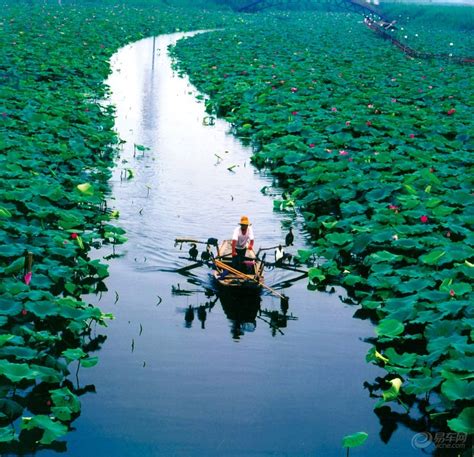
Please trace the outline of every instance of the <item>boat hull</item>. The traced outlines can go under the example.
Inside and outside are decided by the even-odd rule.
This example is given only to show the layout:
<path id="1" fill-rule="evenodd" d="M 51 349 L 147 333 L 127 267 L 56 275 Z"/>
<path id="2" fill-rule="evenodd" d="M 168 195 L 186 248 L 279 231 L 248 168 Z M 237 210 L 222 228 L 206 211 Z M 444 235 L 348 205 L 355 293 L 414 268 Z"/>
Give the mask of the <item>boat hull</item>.
<path id="1" fill-rule="evenodd" d="M 238 274 L 231 270 L 235 269 L 232 262 L 232 249 L 230 240 L 225 240 L 220 245 L 218 251 L 218 256 L 219 260 L 216 264 L 212 274 L 215 281 L 220 288 L 231 290 L 243 290 L 253 292 L 257 292 L 261 289 L 263 281 L 263 264 L 257 259 L 253 250 L 247 250 L 243 267 L 243 271 L 239 271 Z M 229 270 L 226 269 L 228 266 Z"/>

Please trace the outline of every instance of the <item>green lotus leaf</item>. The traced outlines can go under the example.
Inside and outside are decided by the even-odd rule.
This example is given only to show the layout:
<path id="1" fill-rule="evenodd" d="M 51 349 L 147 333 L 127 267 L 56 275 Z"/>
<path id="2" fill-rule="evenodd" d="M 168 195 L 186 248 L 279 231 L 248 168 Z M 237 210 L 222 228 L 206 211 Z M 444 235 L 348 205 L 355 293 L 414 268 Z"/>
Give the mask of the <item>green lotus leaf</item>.
<path id="1" fill-rule="evenodd" d="M 25 309 L 30 312 L 41 318 L 46 318 L 44 317 L 57 315 L 61 312 L 59 307 L 56 302 L 41 300 L 43 301 L 27 302 L 25 305 Z"/>
<path id="2" fill-rule="evenodd" d="M 72 361 L 82 359 L 80 358 L 86 357 L 87 354 L 80 348 L 77 348 L 73 349 L 68 349 L 63 351 L 62 353 L 63 357 L 65 357 L 69 364 Z"/>
<path id="3" fill-rule="evenodd" d="M 94 195 L 94 190 L 93 186 L 89 183 L 84 183 L 76 186 L 79 191 L 83 194 L 87 196 L 91 196 Z"/>
<path id="4" fill-rule="evenodd" d="M 325 275 L 320 268 L 310 268 L 308 271 L 308 277 L 310 280 L 315 282 L 316 279 L 319 282 L 325 281 L 326 277 Z"/>
<path id="5" fill-rule="evenodd" d="M 403 293 L 410 293 L 420 291 L 426 288 L 434 285 L 434 280 L 427 278 L 417 278 L 419 279 L 414 279 L 403 282 L 398 285 L 398 289 Z"/>
<path id="6" fill-rule="evenodd" d="M 89 368 L 95 366 L 98 362 L 98 357 L 89 357 L 87 358 L 82 358 L 80 361 L 81 366 L 85 368 Z"/>
<path id="7" fill-rule="evenodd" d="M 12 217 L 12 213 L 7 209 L 3 207 L 0 207 L 0 218 L 10 218 Z"/>
<path id="8" fill-rule="evenodd" d="M 15 401 L 8 399 L 0 399 L 0 415 L 11 423 L 21 416 L 23 412 L 23 408 L 20 404 Z"/>
<path id="9" fill-rule="evenodd" d="M 449 399 L 453 401 L 460 400 L 474 400 L 474 381 L 461 380 L 455 379 L 448 379 L 442 384 L 441 388 L 441 392 Z"/>
<path id="10" fill-rule="evenodd" d="M 444 250 L 439 249 L 437 250 L 433 250 L 431 253 L 421 256 L 420 259 L 423 262 L 430 265 L 438 264 L 438 262 L 442 257 L 446 255 L 446 251 Z"/>
<path id="11" fill-rule="evenodd" d="M 34 349 L 28 347 L 18 346 L 12 346 L 8 345 L 0 348 L 0 357 L 6 357 L 10 356 L 20 360 L 30 360 L 35 359 L 38 355 L 38 351 Z"/>
<path id="12" fill-rule="evenodd" d="M 448 420 L 448 424 L 451 429 L 456 432 L 461 433 L 474 434 L 474 407 L 466 407 L 455 419 Z"/>
<path id="13" fill-rule="evenodd" d="M 5 360 L 0 360 L 0 373 L 9 379 L 14 382 L 18 382 L 24 380 L 31 380 L 36 378 L 36 374 L 35 370 L 31 369 L 27 364 L 23 363 L 12 363 Z"/>
<path id="14" fill-rule="evenodd" d="M 12 316 L 17 315 L 21 312 L 22 308 L 22 304 L 17 301 L 13 299 L 1 298 L 0 299 L 0 315 Z"/>
<path id="15" fill-rule="evenodd" d="M 55 418 L 59 419 L 61 421 L 66 422 L 71 420 L 73 415 L 73 413 L 70 408 L 65 406 L 57 407 L 56 406 L 51 408 L 51 412 Z"/>
<path id="16" fill-rule="evenodd" d="M 36 379 L 40 379 L 44 382 L 49 383 L 57 383 L 61 381 L 63 377 L 62 373 L 55 369 L 50 367 L 32 364 L 31 363 L 30 368 L 34 371 Z"/>
<path id="17" fill-rule="evenodd" d="M 344 436 L 342 440 L 342 444 L 343 448 L 352 448 L 357 447 L 363 445 L 366 441 L 369 435 L 365 432 L 356 432 L 356 433 L 349 435 Z"/>
<path id="18" fill-rule="evenodd" d="M 382 320 L 376 328 L 375 330 L 378 336 L 392 337 L 396 337 L 404 332 L 404 327 L 403 323 L 395 319 L 391 319 L 387 318 Z"/>
<path id="19" fill-rule="evenodd" d="M 0 335 L 0 347 L 1 347 L 7 343 L 10 343 L 14 345 L 20 345 L 24 344 L 24 340 L 21 336 L 10 334 L 4 334 Z"/>
<path id="20" fill-rule="evenodd" d="M 18 439 L 18 437 L 15 432 L 15 430 L 8 426 L 6 427 L 0 427 L 0 443 L 8 443 L 14 441 Z"/>
<path id="21" fill-rule="evenodd" d="M 400 255 L 394 254 L 390 252 L 386 251 L 380 251 L 378 252 L 370 255 L 368 258 L 371 263 L 386 262 L 394 262 L 402 259 L 403 257 Z"/>
<path id="22" fill-rule="evenodd" d="M 407 384 L 404 387 L 404 391 L 408 394 L 413 394 L 418 395 L 425 394 L 438 387 L 442 383 L 442 378 L 438 377 L 434 378 L 427 376 L 420 378 L 411 378 L 407 380 Z"/>
<path id="23" fill-rule="evenodd" d="M 3 271 L 5 275 L 9 275 L 17 273 L 21 271 L 24 267 L 24 262 L 25 262 L 23 257 L 20 257 L 14 261 L 9 264 L 8 266 L 3 269 Z"/>
<path id="24" fill-rule="evenodd" d="M 326 236 L 326 238 L 330 243 L 338 245 L 343 245 L 347 244 L 351 242 L 353 237 L 349 234 L 341 233 L 334 233 Z"/>
<path id="25" fill-rule="evenodd" d="M 77 396 L 73 393 L 66 387 L 59 389 L 51 390 L 50 392 L 53 404 L 57 407 L 65 407 L 69 408 L 71 412 L 76 413 L 80 412 L 81 406 Z"/>
<path id="26" fill-rule="evenodd" d="M 384 390 L 383 393 L 383 399 L 385 402 L 392 401 L 398 398 L 402 384 L 402 380 L 399 378 L 395 378 L 393 379 L 388 382 L 392 385 L 391 386 L 388 390 Z"/>
<path id="27" fill-rule="evenodd" d="M 51 443 L 61 437 L 65 435 L 68 431 L 68 427 L 60 422 L 54 420 L 50 417 L 45 415 L 38 415 L 32 418 L 28 417 L 23 417 L 21 428 L 25 430 L 32 430 L 36 428 L 43 430 L 44 432 L 39 442 L 46 445 Z"/>
<path id="28" fill-rule="evenodd" d="M 385 350 L 385 355 L 389 360 L 389 365 L 396 365 L 406 367 L 413 367 L 415 364 L 419 355 L 416 353 L 404 353 L 400 354 L 393 348 L 391 347 Z"/>

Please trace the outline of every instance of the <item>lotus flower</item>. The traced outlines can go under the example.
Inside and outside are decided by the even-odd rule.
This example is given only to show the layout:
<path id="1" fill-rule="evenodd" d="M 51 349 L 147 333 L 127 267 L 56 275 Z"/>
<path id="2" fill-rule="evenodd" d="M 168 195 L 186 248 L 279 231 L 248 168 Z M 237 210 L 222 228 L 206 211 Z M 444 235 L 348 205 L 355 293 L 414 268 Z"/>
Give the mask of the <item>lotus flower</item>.
<path id="1" fill-rule="evenodd" d="M 411 138 L 415 138 L 415 136 L 413 133 L 408 136 Z"/>
<path id="2" fill-rule="evenodd" d="M 28 285 L 30 284 L 32 277 L 32 272 L 29 272 L 25 274 L 24 279 L 25 284 Z"/>
<path id="3" fill-rule="evenodd" d="M 310 149 L 311 148 L 314 148 L 316 146 L 314 145 L 316 144 L 313 143 L 309 144 Z"/>
<path id="4" fill-rule="evenodd" d="M 292 87 L 291 90 L 291 92 L 295 93 L 295 91 L 296 93 L 298 89 L 296 87 Z"/>
<path id="5" fill-rule="evenodd" d="M 454 297 L 456 295 L 454 290 L 452 288 L 449 293 L 450 295 L 450 296 Z"/>
<path id="6" fill-rule="evenodd" d="M 332 107 L 331 110 L 333 112 L 337 112 L 337 108 L 336 107 Z"/>
<path id="7" fill-rule="evenodd" d="M 348 126 L 352 125 L 351 124 L 351 122 L 350 121 L 346 121 L 345 125 Z"/>
<path id="8" fill-rule="evenodd" d="M 348 155 L 348 152 L 345 150 L 340 150 L 339 153 L 341 155 Z"/>
<path id="9" fill-rule="evenodd" d="M 428 221 L 428 217 L 426 215 L 422 215 L 420 218 L 420 221 L 423 223 L 427 223 Z"/>
<path id="10" fill-rule="evenodd" d="M 448 116 L 449 115 L 452 115 L 457 111 L 453 108 L 447 111 Z"/>

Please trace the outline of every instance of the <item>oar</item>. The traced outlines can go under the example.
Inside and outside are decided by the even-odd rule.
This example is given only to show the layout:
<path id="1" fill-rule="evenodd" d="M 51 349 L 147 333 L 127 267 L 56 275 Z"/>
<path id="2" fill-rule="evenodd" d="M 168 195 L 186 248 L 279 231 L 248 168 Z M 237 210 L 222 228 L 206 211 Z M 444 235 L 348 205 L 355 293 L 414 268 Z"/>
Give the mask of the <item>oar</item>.
<path id="1" fill-rule="evenodd" d="M 217 245 L 218 240 L 216 238 L 212 238 L 212 237 L 207 239 L 207 241 L 203 241 L 189 238 L 176 238 L 175 241 L 175 246 L 178 244 L 187 243 L 206 244 L 218 246 Z"/>
<path id="2" fill-rule="evenodd" d="M 286 299 L 288 298 L 280 294 L 270 287 L 261 282 L 257 280 L 251 275 L 247 275 L 222 262 L 218 260 L 215 261 L 215 262 L 217 266 L 223 269 L 225 269 L 229 271 L 239 277 L 253 281 L 270 291 L 274 294 L 280 298 L 284 300 L 288 300 Z"/>

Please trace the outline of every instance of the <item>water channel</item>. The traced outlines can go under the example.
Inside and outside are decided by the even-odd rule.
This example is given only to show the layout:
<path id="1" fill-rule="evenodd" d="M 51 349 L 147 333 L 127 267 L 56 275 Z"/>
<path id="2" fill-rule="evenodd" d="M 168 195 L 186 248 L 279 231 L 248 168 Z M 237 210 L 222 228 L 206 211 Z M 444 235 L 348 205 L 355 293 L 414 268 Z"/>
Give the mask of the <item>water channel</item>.
<path id="1" fill-rule="evenodd" d="M 172 71 L 167 47 L 186 35 L 179 33 L 156 38 L 143 40 L 121 49 L 112 59 L 113 72 L 107 82 L 111 89 L 110 101 L 116 106 L 116 129 L 125 142 L 111 182 L 113 196 L 108 203 L 120 212 L 118 224 L 126 230 L 129 241 L 116 249 L 119 256 L 111 261 L 106 294 L 91 299 L 116 317 L 107 329 L 97 328 L 96 333 L 106 335 L 97 366 L 80 372 L 80 384 L 95 386 L 95 392 L 82 396 L 82 414 L 73 424 L 75 430 L 67 436 L 67 456 L 229 456 L 233 457 L 290 456 L 345 456 L 341 443 L 342 436 L 359 431 L 369 432 L 369 439 L 362 449 L 354 449 L 351 455 L 376 456 L 421 455 L 411 444 L 413 432 L 400 428 L 387 445 L 379 439 L 380 425 L 364 383 L 383 373 L 364 361 L 369 345 L 363 340 L 374 333 L 370 322 L 352 318 L 355 308 L 341 302 L 342 289 L 332 293 L 310 292 L 304 279 L 283 290 L 290 300 L 286 318 L 280 309 L 280 299 L 264 293 L 259 311 L 249 318 L 204 292 L 209 270 L 203 266 L 184 275 L 168 271 L 191 263 L 185 259 L 189 245 L 181 250 L 173 245 L 175 237 L 229 238 L 241 215 L 248 215 L 254 227 L 257 247 L 281 243 L 290 224 L 295 228 L 295 245 L 289 252 L 309 246 L 300 219 L 293 213 L 273 212 L 273 198 L 259 191 L 265 186 L 273 188 L 272 177 L 257 170 L 248 162 L 252 151 L 229 134 L 229 125 L 219 120 L 212 126 L 203 125 L 204 104 L 197 101 L 195 88 Z M 267 284 L 279 284 L 295 275 L 290 271 L 268 271 Z M 201 305 L 207 307 L 190 322 L 185 322 L 185 311 L 190 305 L 196 309 Z M 147 151 L 137 151 L 133 144 L 148 146 Z M 109 246 L 99 252 L 101 256 L 112 253 Z"/>

